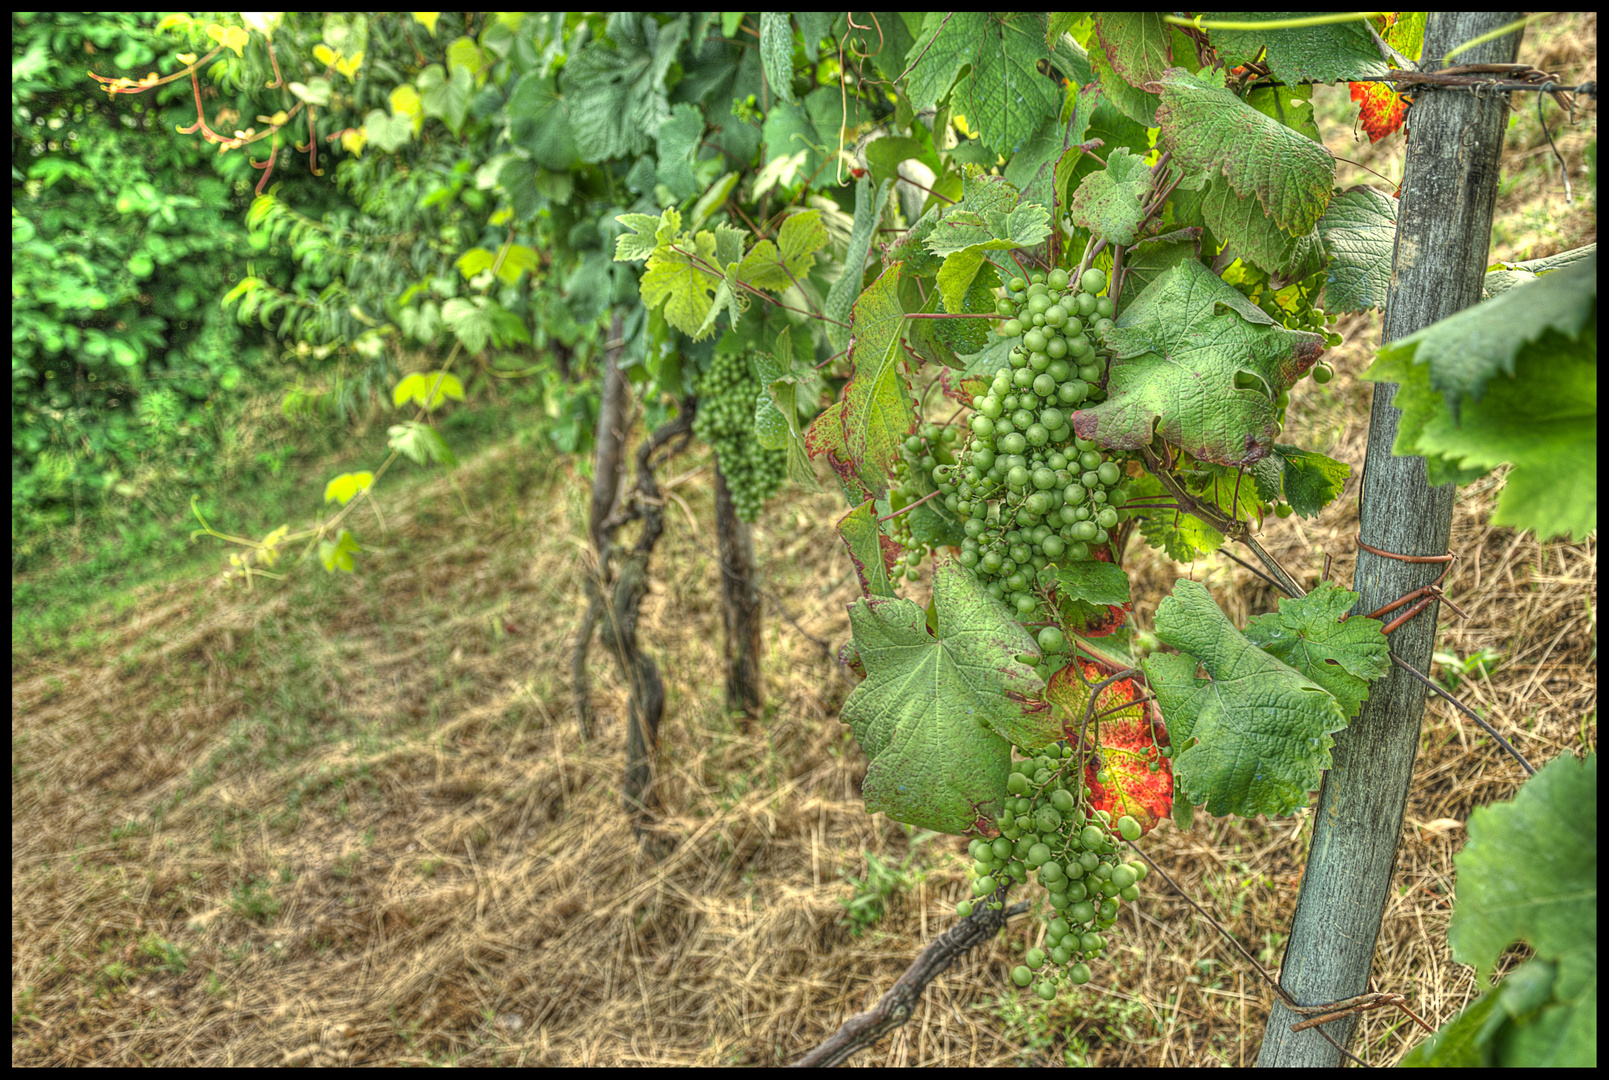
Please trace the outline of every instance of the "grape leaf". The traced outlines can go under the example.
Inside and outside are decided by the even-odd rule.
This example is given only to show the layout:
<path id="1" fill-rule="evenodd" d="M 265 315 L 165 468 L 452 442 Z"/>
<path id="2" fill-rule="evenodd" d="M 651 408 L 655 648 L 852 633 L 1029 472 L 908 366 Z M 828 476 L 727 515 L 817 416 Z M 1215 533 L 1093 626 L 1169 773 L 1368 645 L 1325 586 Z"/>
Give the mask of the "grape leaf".
<path id="1" fill-rule="evenodd" d="M 1090 745 L 1099 755 L 1099 762 L 1092 756 L 1086 766 L 1085 782 L 1092 790 L 1090 809 L 1107 811 L 1114 820 L 1125 815 L 1132 816 L 1146 833 L 1171 812 L 1173 783 L 1172 763 L 1159 752 L 1170 740 L 1154 701 L 1123 707 L 1144 697 L 1133 679 L 1122 679 L 1100 691 L 1092 711 L 1088 707 L 1090 686 L 1105 680 L 1119 669 L 1080 659 L 1085 680 L 1080 680 L 1072 664 L 1053 674 L 1044 698 L 1054 704 L 1054 738 L 1065 738 L 1076 747 L 1085 728 L 1085 712 L 1092 713 L 1092 732 L 1099 734 Z M 1099 764 L 1108 776 L 1104 784 L 1098 780 Z"/>
<path id="2" fill-rule="evenodd" d="M 1358 595 L 1325 581 L 1301 599 L 1280 599 L 1277 611 L 1254 618 L 1244 630 L 1248 640 L 1332 693 L 1350 721 L 1368 694 L 1369 683 L 1390 671 L 1388 646 L 1379 620 L 1358 616 L 1341 623 L 1340 618 L 1358 601 Z"/>
<path id="3" fill-rule="evenodd" d="M 1408 1066 L 1592 1066 L 1597 1060 L 1596 833 L 1596 753 L 1581 761 L 1565 753 L 1530 778 L 1511 801 L 1475 809 L 1468 822 L 1469 841 L 1456 857 L 1458 893 L 1448 937 L 1455 959 L 1475 966 L 1483 983 L 1488 982 L 1500 955 L 1515 941 L 1527 941 L 1536 953 L 1403 1059 Z"/>
<path id="4" fill-rule="evenodd" d="M 417 372 L 403 378 L 393 390 L 394 407 L 400 407 L 404 402 L 412 400 L 415 405 L 431 412 L 449 398 L 461 401 L 465 399 L 461 381 L 451 373 L 438 371 Z"/>
<path id="5" fill-rule="evenodd" d="M 361 492 L 369 488 L 374 479 L 374 474 L 368 470 L 355 473 L 345 473 L 330 480 L 326 486 L 325 503 L 338 500 L 343 506 Z"/>
<path id="6" fill-rule="evenodd" d="M 812 209 L 789 217 L 781 226 L 776 244 L 769 240 L 760 240 L 742 261 L 737 270 L 738 280 L 755 287 L 781 292 L 805 277 L 814 265 L 816 252 L 826 245 L 828 237 L 819 210 Z"/>
<path id="7" fill-rule="evenodd" d="M 847 325 L 862 297 L 863 271 L 877 222 L 881 217 L 882 207 L 894 185 L 888 180 L 875 187 L 864 177 L 857 182 L 855 214 L 843 271 L 829 290 L 825 305 L 828 336 L 835 348 L 844 348 L 852 331 Z"/>
<path id="8" fill-rule="evenodd" d="M 1051 564 L 1038 572 L 1037 579 L 1042 586 L 1054 584 L 1056 602 L 1065 628 L 1083 637 L 1106 637 L 1124 625 L 1131 608 L 1128 576 L 1110 560 L 1105 548 L 1097 547 L 1090 559 L 1067 562 L 1061 565 Z"/>
<path id="9" fill-rule="evenodd" d="M 1329 261 L 1324 291 L 1324 309 L 1337 313 L 1383 308 L 1388 295 L 1397 220 L 1397 200 L 1384 192 L 1361 185 L 1349 189 L 1332 200 L 1318 227 Z"/>
<path id="10" fill-rule="evenodd" d="M 451 467 L 456 465 L 456 458 L 443 438 L 437 431 L 425 424 L 413 420 L 388 427 L 388 446 L 421 465 L 432 461 Z"/>
<path id="11" fill-rule="evenodd" d="M 542 167 L 566 172 L 579 162 L 569 119 L 570 104 L 557 90 L 555 77 L 533 69 L 521 77 L 511 94 L 506 108 L 510 140 L 530 152 L 531 160 L 521 163 L 526 173 L 530 172 L 530 161 Z"/>
<path id="12" fill-rule="evenodd" d="M 1115 564 L 1097 560 L 1081 560 L 1054 567 L 1052 575 L 1058 586 L 1058 592 L 1070 598 L 1097 604 L 1123 605 L 1130 602 L 1130 583 L 1127 574 Z"/>
<path id="13" fill-rule="evenodd" d="M 1483 982 L 1490 979 L 1500 955 L 1516 940 L 1528 942 L 1542 960 L 1559 960 L 1585 948 L 1596 949 L 1596 754 L 1582 761 L 1566 753 L 1553 760 L 1520 788 L 1512 801 L 1476 808 L 1468 820 L 1468 843 L 1454 858 L 1457 869 L 1457 901 L 1447 936 L 1455 959 L 1474 966 Z"/>
<path id="14" fill-rule="evenodd" d="M 1180 263 L 1160 276 L 1128 306 L 1106 337 L 1115 354 L 1110 364 L 1107 401 L 1072 414 L 1077 435 L 1111 448 L 1133 451 L 1149 445 L 1156 433 L 1200 460 L 1233 465 L 1252 462 L 1269 455 L 1276 436 L 1274 402 L 1262 389 L 1235 389 L 1236 372 L 1247 372 L 1275 390 L 1291 387 L 1316 361 L 1323 348 L 1322 336 L 1284 329 L 1197 261 Z"/>
<path id="15" fill-rule="evenodd" d="M 1043 14 L 961 11 L 928 13 L 905 61 L 910 70 L 906 85 L 911 106 L 919 111 L 949 99 L 953 112 L 964 115 L 989 150 L 1013 156 L 1033 134 L 1044 116 L 1054 114 L 1059 104 L 1059 85 L 1041 73 L 1037 65 L 1048 53 L 1043 41 L 1046 22 Z"/>
<path id="16" fill-rule="evenodd" d="M 1238 66 L 1259 59 L 1266 61 L 1275 80 L 1308 93 L 1299 83 L 1332 83 L 1343 78 L 1385 75 L 1388 69 L 1365 21 L 1351 21 L 1280 29 L 1213 30 L 1212 41 L 1220 61 L 1226 67 Z M 1250 23 L 1279 20 L 1285 17 L 1273 12 L 1252 12 L 1236 17 Z M 1271 34 L 1278 37 L 1278 48 L 1269 48 Z"/>
<path id="17" fill-rule="evenodd" d="M 840 483 L 847 502 L 851 505 L 857 505 L 887 488 L 886 477 L 865 476 L 849 459 L 843 420 L 846 402 L 842 397 L 819 412 L 805 435 L 805 447 L 810 459 L 825 454 L 829 464 Z"/>
<path id="18" fill-rule="evenodd" d="M 1163 23 L 1159 12 L 1132 11 L 1114 12 L 1107 11 L 1093 14 L 1094 36 L 1089 54 L 1090 65 L 1108 99 L 1128 117 L 1146 127 L 1155 127 L 1156 94 L 1140 88 L 1156 83 L 1173 64 L 1169 28 Z"/>
<path id="19" fill-rule="evenodd" d="M 319 549 L 320 558 L 328 572 L 333 573 L 338 569 L 354 573 L 354 563 L 353 554 L 362 550 L 351 533 L 342 528 L 336 541 L 325 540 L 320 542 Z"/>
<path id="20" fill-rule="evenodd" d="M 964 183 L 964 196 L 960 206 L 951 208 L 936 220 L 926 240 L 926 247 L 936 255 L 949 256 L 975 246 L 985 250 L 1008 250 L 1033 247 L 1043 242 L 1050 234 L 1049 211 L 1041 205 L 1020 203 L 1020 193 L 1015 186 L 1001 178 L 981 174 L 970 167 Z"/>
<path id="21" fill-rule="evenodd" d="M 904 549 L 890 537 L 883 533 L 878 524 L 875 500 L 867 499 L 844 516 L 837 524 L 837 529 L 848 550 L 865 595 L 891 598 L 898 596 L 891 577 L 895 562 L 903 557 Z"/>
<path id="22" fill-rule="evenodd" d="M 754 356 L 764 392 L 756 398 L 756 436 L 767 449 L 787 449 L 788 472 L 791 480 L 811 490 L 821 489 L 810 463 L 799 419 L 801 402 L 814 403 L 820 387 L 820 378 L 807 360 L 795 365 L 794 339 L 797 334 L 802 340 L 801 354 L 808 358 L 809 334 L 803 327 L 794 327 L 778 333 L 775 357 L 758 351 Z"/>
<path id="23" fill-rule="evenodd" d="M 760 14 L 760 55 L 768 84 L 781 100 L 791 104 L 796 100 L 792 89 L 793 73 L 793 35 L 788 13 L 767 11 Z"/>
<path id="24" fill-rule="evenodd" d="M 694 166 L 704 132 L 704 115 L 697 107 L 680 102 L 671 111 L 670 117 L 655 131 L 658 165 L 658 180 L 679 200 L 689 199 L 701 189 L 694 171 Z"/>
<path id="25" fill-rule="evenodd" d="M 845 700 L 841 714 L 870 761 L 862 788 L 868 812 L 884 812 L 896 821 L 949 834 L 992 832 L 1010 769 L 1012 739 L 1026 737 L 1031 727 L 1023 712 L 1036 713 L 1030 701 L 1044 686 L 1018 654 L 1038 655 L 1034 641 L 998 601 L 993 600 L 970 572 L 953 559 L 940 556 L 933 567 L 937 634 L 929 633 L 925 609 L 908 599 L 877 597 L 857 600 L 848 610 L 856 649 L 868 677 Z"/>
<path id="26" fill-rule="evenodd" d="M 1201 584 L 1181 579 L 1156 611 L 1156 631 L 1160 639 L 1190 655 L 1154 654 L 1142 665 L 1166 719 L 1175 749 L 1173 763 L 1178 787 L 1193 805 L 1203 803 L 1211 815 L 1284 815 L 1307 803 L 1308 792 L 1318 788 L 1322 771 L 1331 767 L 1332 733 L 1346 727 L 1347 717 L 1333 696 L 1322 687 L 1260 649 L 1233 627 Z M 1204 680 L 1195 675 L 1198 665 L 1208 673 Z"/>
<path id="27" fill-rule="evenodd" d="M 1128 507 L 1137 514 L 1141 534 L 1149 544 L 1158 548 L 1176 562 L 1191 563 L 1199 556 L 1216 551 L 1224 542 L 1223 535 L 1196 516 L 1165 505 L 1164 501 L 1173 498 L 1148 471 L 1131 481 Z M 1157 506 L 1147 511 L 1145 506 Z"/>
<path id="28" fill-rule="evenodd" d="M 704 267 L 716 262 L 714 234 L 704 231 L 693 238 L 690 252 L 663 246 L 649 257 L 647 269 L 640 282 L 641 295 L 645 305 L 651 309 L 663 305 L 664 318 L 673 326 L 698 341 L 713 332 L 713 325 L 706 320 L 714 308 L 713 293 L 721 280 Z M 667 217 L 674 210 L 666 210 Z"/>
<path id="29" fill-rule="evenodd" d="M 1093 173 L 1079 186 L 1068 208 L 1074 222 L 1089 229 L 1096 237 L 1115 244 L 1131 245 L 1138 239 L 1139 228 L 1145 222 L 1146 196 L 1151 184 L 1151 172 L 1143 157 L 1132 154 L 1125 148 L 1119 147 L 1110 153 L 1106 169 Z"/>
<path id="30" fill-rule="evenodd" d="M 1393 453 L 1426 456 L 1431 483 L 1467 482 L 1505 461 L 1514 463 L 1492 522 L 1536 531 L 1543 540 L 1563 533 L 1580 538 L 1596 527 L 1596 259 L 1540 277 L 1384 347 L 1362 379 L 1400 383 L 1393 403 L 1403 414 Z"/>
<path id="31" fill-rule="evenodd" d="M 851 318 L 850 358 L 855 370 L 844 392 L 843 430 L 850 461 L 879 477 L 887 477 L 899 455 L 901 440 L 919 425 L 908 381 L 900 369 L 905 354 L 899 338 L 905 315 L 898 300 L 899 265 L 891 266 L 855 301 Z"/>
<path id="32" fill-rule="evenodd" d="M 1240 197 L 1256 197 L 1266 215 L 1291 237 L 1310 234 L 1329 203 L 1333 187 L 1334 158 L 1324 146 L 1246 104 L 1224 87 L 1222 77 L 1204 73 L 1193 75 L 1175 67 L 1161 78 L 1160 104 L 1156 113 L 1156 124 L 1161 130 L 1160 138 L 1186 171 L 1220 173 Z"/>
<path id="33" fill-rule="evenodd" d="M 1342 493 L 1345 481 L 1352 471 L 1350 465 L 1337 461 L 1322 454 L 1283 444 L 1275 444 L 1273 460 L 1281 467 L 1281 492 L 1296 513 L 1304 517 L 1313 517 Z"/>
<path id="34" fill-rule="evenodd" d="M 647 13 L 615 12 L 609 16 L 604 36 L 589 42 L 567 60 L 560 76 L 568 103 L 571 135 L 584 163 L 636 156 L 653 147 L 653 134 L 671 117 L 666 92 L 666 76 L 689 30 L 686 14 L 663 24 Z"/>
<path id="35" fill-rule="evenodd" d="M 1378 358 L 1388 361 L 1408 361 L 1428 367 L 1429 385 L 1443 394 L 1456 419 L 1465 400 L 1483 399 L 1489 382 L 1498 375 L 1518 376 L 1517 364 L 1525 346 L 1539 341 L 1551 331 L 1577 341 L 1596 323 L 1596 258 L 1589 258 L 1473 306 L 1383 347 Z M 1509 395 L 1507 389 L 1502 396 L 1506 406 Z"/>

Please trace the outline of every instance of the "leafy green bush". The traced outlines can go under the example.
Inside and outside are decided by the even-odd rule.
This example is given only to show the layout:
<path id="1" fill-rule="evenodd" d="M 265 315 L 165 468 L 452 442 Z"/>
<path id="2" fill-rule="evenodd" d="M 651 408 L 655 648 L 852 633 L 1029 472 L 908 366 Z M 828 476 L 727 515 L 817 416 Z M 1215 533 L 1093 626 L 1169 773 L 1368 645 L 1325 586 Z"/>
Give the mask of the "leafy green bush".
<path id="1" fill-rule="evenodd" d="M 13 568 L 27 564 L 55 527 L 113 517 L 181 519 L 194 486 L 216 480 L 228 456 L 220 452 L 240 391 L 274 355 L 268 335 L 242 326 L 216 303 L 253 255 L 241 217 L 252 195 L 253 172 L 244 155 L 218 155 L 199 140 L 174 136 L 175 127 L 195 121 L 194 95 L 183 81 L 138 97 L 107 98 L 85 74 L 149 70 L 173 51 L 173 41 L 155 32 L 154 17 L 122 13 L 42 12 L 16 16 L 13 22 Z M 222 87 L 206 87 L 207 115 L 221 125 L 235 114 Z"/>

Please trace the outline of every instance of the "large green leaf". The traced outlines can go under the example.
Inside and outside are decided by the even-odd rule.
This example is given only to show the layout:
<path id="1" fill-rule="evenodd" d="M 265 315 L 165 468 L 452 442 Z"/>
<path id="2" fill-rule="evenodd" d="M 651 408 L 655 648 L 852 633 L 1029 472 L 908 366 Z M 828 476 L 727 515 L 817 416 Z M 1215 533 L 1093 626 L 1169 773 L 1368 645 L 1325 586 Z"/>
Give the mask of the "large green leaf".
<path id="1" fill-rule="evenodd" d="M 842 716 L 870 761 L 862 789 L 869 812 L 885 812 L 896 821 L 951 834 L 990 832 L 1010 772 L 1011 738 L 1025 738 L 1027 699 L 1042 690 L 1042 682 L 1015 656 L 1038 653 L 1032 638 L 963 566 L 942 556 L 933 569 L 936 634 L 929 632 L 923 607 L 907 599 L 877 597 L 859 600 L 849 608 L 854 644 L 868 676 L 843 703 Z"/>
<path id="2" fill-rule="evenodd" d="M 1475 809 L 1468 822 L 1468 843 L 1456 857 L 1458 894 L 1448 935 L 1455 960 L 1475 966 L 1483 982 L 1489 980 L 1501 955 L 1516 942 L 1526 942 L 1535 954 L 1409 1054 L 1403 1064 L 1417 1066 L 1583 1067 L 1597 1065 L 1597 1010 L 1596 754 L 1581 761 L 1566 752 L 1529 779 L 1511 801 Z"/>
<path id="3" fill-rule="evenodd" d="M 1268 654 L 1234 628 L 1202 585 L 1186 579 L 1176 583 L 1174 594 L 1159 605 L 1155 622 L 1159 639 L 1188 655 L 1154 653 L 1143 665 L 1168 726 L 1174 749 L 1173 763 L 1179 788 L 1192 804 L 1204 804 L 1211 815 L 1284 815 L 1307 804 L 1309 792 L 1318 788 L 1322 772 L 1331 766 L 1332 733 L 1348 725 L 1342 707 L 1325 688 Z M 1197 678 L 1198 666 L 1208 677 Z"/>
<path id="4" fill-rule="evenodd" d="M 862 293 L 863 275 L 871 243 L 884 201 L 894 185 L 889 180 L 875 186 L 864 176 L 857 182 L 855 215 L 843 271 L 830 288 L 825 305 L 825 313 L 828 318 L 827 333 L 834 346 L 840 348 L 847 344 L 851 330 L 846 324 L 850 322 L 850 314 Z"/>
<path id="5" fill-rule="evenodd" d="M 591 41 L 567 61 L 562 76 L 565 97 L 570 102 L 570 132 L 582 161 L 595 162 L 641 154 L 653 146 L 655 133 L 671 117 L 664 79 L 688 31 L 685 15 L 662 25 L 650 13 L 616 12 L 609 17 L 605 40 Z"/>
<path id="6" fill-rule="evenodd" d="M 783 102 L 791 104 L 796 100 L 792 89 L 793 75 L 793 33 L 788 13 L 767 11 L 760 14 L 760 53 L 763 67 L 768 84 Z"/>
<path id="7" fill-rule="evenodd" d="M 1284 329 L 1199 263 L 1190 260 L 1165 272 L 1125 309 L 1106 339 L 1115 354 L 1110 366 L 1107 401 L 1073 414 L 1078 435 L 1115 449 L 1136 450 L 1151 443 L 1156 433 L 1201 460 L 1233 465 L 1257 461 L 1270 453 L 1277 431 L 1272 393 L 1290 387 L 1315 363 L 1324 345 L 1320 335 Z M 1267 389 L 1236 389 L 1235 376 L 1242 371 L 1257 377 Z"/>
<path id="8" fill-rule="evenodd" d="M 1384 347 L 1362 379 L 1400 383 L 1393 404 L 1403 412 L 1394 453 L 1425 456 L 1432 483 L 1466 482 L 1506 461 L 1514 465 L 1493 517 L 1494 523 L 1535 530 L 1543 540 L 1564 533 L 1580 539 L 1596 527 L 1596 261 L 1594 257 L 1510 290 Z"/>
<path id="9" fill-rule="evenodd" d="M 899 336 L 905 320 L 897 294 L 901 267 L 896 264 L 884 272 L 855 302 L 851 323 L 850 357 L 855 371 L 845 390 L 843 420 L 846 444 L 851 461 L 878 477 L 887 477 L 898 459 L 901 441 L 919 424 L 908 380 L 901 367 L 906 355 Z"/>
<path id="10" fill-rule="evenodd" d="M 911 67 L 906 89 L 913 108 L 920 110 L 938 104 L 948 93 L 953 111 L 966 116 L 986 147 L 1011 156 L 1022 149 L 1048 115 L 1054 115 L 1060 103 L 1059 85 L 1039 70 L 1039 63 L 1047 57 L 1044 16 L 1037 13 L 959 12 L 929 12 L 906 60 Z"/>
<path id="11" fill-rule="evenodd" d="M 1447 935 L 1455 960 L 1475 966 L 1482 979 L 1490 979 L 1500 955 L 1515 941 L 1525 940 L 1544 959 L 1559 960 L 1585 949 L 1596 949 L 1596 754 L 1580 760 L 1567 753 L 1555 759 L 1522 786 L 1512 801 L 1478 808 L 1469 816 L 1467 845 L 1454 857 L 1458 872 L 1458 899 Z"/>
<path id="12" fill-rule="evenodd" d="M 1239 196 L 1256 198 L 1266 215 L 1292 237 L 1310 234 L 1329 203 L 1333 184 L 1334 159 L 1324 146 L 1250 106 L 1223 87 L 1222 76 L 1192 75 L 1176 68 L 1164 75 L 1156 119 L 1163 141 L 1182 167 L 1190 172 L 1209 171 L 1223 176 Z"/>
<path id="13" fill-rule="evenodd" d="M 672 109 L 670 118 L 660 125 L 655 134 L 657 148 L 659 181 L 680 201 L 699 193 L 700 187 L 693 168 L 704 131 L 703 113 L 693 105 L 679 104 Z"/>

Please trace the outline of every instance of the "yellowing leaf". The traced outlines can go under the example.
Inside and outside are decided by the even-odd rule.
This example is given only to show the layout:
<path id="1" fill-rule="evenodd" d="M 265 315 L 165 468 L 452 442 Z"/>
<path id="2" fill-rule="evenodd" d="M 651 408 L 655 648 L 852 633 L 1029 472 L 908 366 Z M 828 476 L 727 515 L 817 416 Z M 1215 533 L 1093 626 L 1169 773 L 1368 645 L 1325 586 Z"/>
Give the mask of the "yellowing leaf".
<path id="1" fill-rule="evenodd" d="M 367 471 L 355 473 L 346 473 L 332 479 L 327 485 L 325 495 L 325 502 L 338 501 L 343 505 L 347 504 L 352 498 L 369 487 L 374 479 L 374 473 Z"/>
<path id="2" fill-rule="evenodd" d="M 463 277 L 467 280 L 488 269 L 493 265 L 494 259 L 492 253 L 483 248 L 476 247 L 466 252 L 458 258 L 456 264 Z"/>
<path id="3" fill-rule="evenodd" d="M 436 30 L 436 26 L 440 16 L 440 12 L 410 12 L 415 21 L 425 26 L 430 34 L 434 37 Z"/>
<path id="4" fill-rule="evenodd" d="M 243 57 L 243 50 L 249 39 L 249 34 L 243 27 L 225 27 L 218 24 L 209 24 L 206 29 L 207 35 L 224 47 L 234 51 L 238 57 Z"/>
<path id="5" fill-rule="evenodd" d="M 497 271 L 498 278 L 510 286 L 516 283 L 521 272 L 534 271 L 540 264 L 539 256 L 532 248 L 522 245 L 511 245 L 506 247 L 502 262 Z"/>
<path id="6" fill-rule="evenodd" d="M 324 541 L 320 543 L 320 557 L 327 571 L 332 573 L 337 569 L 353 572 L 354 566 L 353 553 L 362 550 L 349 531 L 342 529 L 336 542 Z"/>
<path id="7" fill-rule="evenodd" d="M 437 408 L 447 397 L 462 401 L 464 397 L 462 384 L 458 378 L 442 370 L 412 374 L 401 381 L 394 390 L 394 405 L 400 407 L 405 401 L 410 400 L 429 411 Z"/>

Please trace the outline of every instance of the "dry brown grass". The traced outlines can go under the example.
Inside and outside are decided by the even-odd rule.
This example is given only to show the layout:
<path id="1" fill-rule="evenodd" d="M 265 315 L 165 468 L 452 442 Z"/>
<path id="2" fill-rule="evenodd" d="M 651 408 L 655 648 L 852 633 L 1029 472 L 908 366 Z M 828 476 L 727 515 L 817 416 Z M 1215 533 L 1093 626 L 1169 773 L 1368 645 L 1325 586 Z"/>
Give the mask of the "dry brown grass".
<path id="1" fill-rule="evenodd" d="M 355 578 L 312 570 L 249 594 L 202 581 L 147 590 L 128 614 L 95 616 L 93 645 L 13 658 L 13 1064 L 27 1065 L 774 1064 L 794 1059 L 879 996 L 950 920 L 966 874 L 956 838 L 914 844 L 902 826 L 865 813 L 856 793 L 866 763 L 836 715 L 849 684 L 818 643 L 842 644 L 856 584 L 828 523 L 843 510 L 835 496 L 790 494 L 770 507 L 755 536 L 769 595 L 765 713 L 754 721 L 722 714 L 710 498 L 697 475 L 676 487 L 641 631 L 668 682 L 660 779 L 662 858 L 645 855 L 619 808 L 625 693 L 607 657 L 593 655 L 599 731 L 583 744 L 568 706 L 567 672 L 584 562 L 584 484 L 568 466 L 504 446 L 455 473 L 472 517 L 444 480 L 425 484 L 391 514 L 386 553 L 368 557 Z M 1250 1064 L 1272 994 L 1223 941 L 1155 879 L 1113 932 L 1115 946 L 1086 993 L 1046 1008 L 1005 989 L 1021 923 L 932 985 L 908 1025 L 853 1063 L 883 1066 L 1085 1062 L 1104 1065 Z M 1503 657 L 1496 671 L 1459 691 L 1536 763 L 1596 748 L 1595 542 L 1546 544 L 1488 525 L 1495 479 L 1461 493 L 1451 544 L 1461 557 L 1446 586 L 1469 618 L 1445 621 L 1439 648 L 1463 657 L 1489 647 Z M 1394 891 L 1377 946 L 1375 981 L 1439 1024 L 1469 1001 L 1475 983 L 1445 945 L 1456 852 L 1471 808 L 1513 795 L 1522 772 L 1458 712 L 1434 702 L 1426 714 Z M 1270 968 L 1278 964 L 1304 858 L 1308 817 L 1202 822 L 1188 835 L 1163 824 L 1146 850 Z M 1299 392 L 1290 419 L 1306 444 L 1360 465 L 1368 392 L 1349 378 L 1366 364 L 1378 322 L 1352 320 L 1331 389 Z M 1182 567 L 1150 554 L 1134 567 L 1139 624 L 1180 575 L 1204 581 L 1237 623 L 1273 604 L 1268 586 L 1222 558 Z M 1272 522 L 1264 543 L 1308 583 L 1332 552 L 1335 580 L 1350 580 L 1356 486 L 1316 520 Z M 911 870 L 880 922 L 857 938 L 843 922 L 848 875 L 867 875 L 866 853 Z M 1352 1047 L 1370 1063 L 1392 1064 L 1416 1038 L 1399 1016 L 1368 1014 Z M 1573 246 L 1596 229 L 1579 207 L 1550 223 Z"/>

